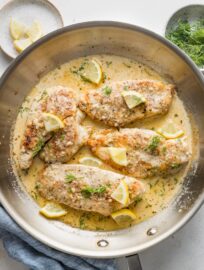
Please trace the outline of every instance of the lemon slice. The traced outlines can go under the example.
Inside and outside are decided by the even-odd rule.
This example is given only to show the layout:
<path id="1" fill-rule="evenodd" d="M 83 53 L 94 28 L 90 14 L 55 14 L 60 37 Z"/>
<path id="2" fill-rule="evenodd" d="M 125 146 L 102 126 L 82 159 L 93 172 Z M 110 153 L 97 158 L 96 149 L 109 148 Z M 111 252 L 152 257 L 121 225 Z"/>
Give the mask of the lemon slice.
<path id="1" fill-rule="evenodd" d="M 83 71 L 81 74 L 82 78 L 83 78 L 88 81 L 97 84 L 99 84 L 102 78 L 102 72 L 101 67 L 97 61 L 93 60 L 87 62 Z"/>
<path id="2" fill-rule="evenodd" d="M 21 52 L 33 43 L 31 41 L 29 38 L 25 38 L 25 39 L 14 40 L 14 45 L 15 49 L 19 52 Z"/>
<path id="3" fill-rule="evenodd" d="M 41 25 L 38 21 L 34 21 L 31 26 L 30 26 L 26 32 L 27 36 L 29 37 L 32 42 L 34 42 L 40 38 L 42 37 L 42 29 Z"/>
<path id="4" fill-rule="evenodd" d="M 126 148 L 109 147 L 109 151 L 111 159 L 117 164 L 123 166 L 127 166 L 128 163 L 127 158 Z"/>
<path id="5" fill-rule="evenodd" d="M 129 194 L 128 187 L 127 183 L 123 180 L 121 180 L 120 184 L 118 186 L 115 190 L 111 195 L 112 198 L 118 202 L 125 206 L 126 205 L 128 204 L 129 200 Z"/>
<path id="6" fill-rule="evenodd" d="M 92 166 L 97 166 L 95 167 L 100 166 L 102 165 L 102 163 L 99 159 L 92 157 L 84 157 L 80 159 L 79 158 L 79 163 L 85 165 Z"/>
<path id="7" fill-rule="evenodd" d="M 23 38 L 25 35 L 26 29 L 25 25 L 22 24 L 16 20 L 12 18 L 11 17 L 10 24 L 10 33 L 13 39 L 16 40 Z"/>
<path id="8" fill-rule="evenodd" d="M 131 222 L 136 219 L 136 216 L 135 215 L 131 210 L 127 209 L 124 209 L 120 210 L 111 214 L 111 216 L 116 222 L 117 223 L 120 225 L 126 224 Z"/>
<path id="9" fill-rule="evenodd" d="M 121 94 L 123 97 L 129 109 L 131 109 L 141 104 L 146 102 L 146 99 L 140 94 L 134 91 L 130 91 L 132 90 L 128 91 L 123 91 Z"/>
<path id="10" fill-rule="evenodd" d="M 40 209 L 39 213 L 43 215 L 48 218 L 57 218 L 63 216 L 67 214 L 67 211 L 64 209 L 59 205 L 55 203 L 47 203 L 44 207 Z"/>
<path id="11" fill-rule="evenodd" d="M 174 139 L 180 137 L 184 134 L 184 131 L 179 128 L 173 121 L 168 121 L 170 122 L 165 123 L 165 125 L 156 131 L 160 134 L 167 139 Z"/>
<path id="12" fill-rule="evenodd" d="M 46 131 L 48 132 L 55 131 L 64 127 L 64 123 L 63 122 L 60 118 L 53 114 L 49 113 L 43 113 L 44 122 Z"/>

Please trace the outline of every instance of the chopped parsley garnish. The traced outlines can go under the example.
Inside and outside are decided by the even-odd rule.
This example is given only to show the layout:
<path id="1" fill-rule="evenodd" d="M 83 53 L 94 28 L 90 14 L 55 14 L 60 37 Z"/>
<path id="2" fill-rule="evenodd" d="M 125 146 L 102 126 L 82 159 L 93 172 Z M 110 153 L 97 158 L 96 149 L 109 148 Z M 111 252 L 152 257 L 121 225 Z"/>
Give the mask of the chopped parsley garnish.
<path id="1" fill-rule="evenodd" d="M 163 146 L 162 151 L 163 154 L 165 154 L 167 150 L 166 146 Z"/>
<path id="2" fill-rule="evenodd" d="M 131 65 L 127 64 L 128 63 L 124 63 L 122 64 L 128 68 L 131 68 Z"/>
<path id="3" fill-rule="evenodd" d="M 95 188 L 87 186 L 88 187 L 86 187 L 83 189 L 81 191 L 82 196 L 86 198 L 90 198 L 92 196 L 90 195 L 97 194 L 99 195 L 102 194 L 106 191 L 106 187 L 105 186 L 101 186 L 97 188 Z"/>
<path id="4" fill-rule="evenodd" d="M 134 201 L 134 206 L 135 206 L 144 199 L 140 198 L 142 197 L 136 197 Z"/>
<path id="5" fill-rule="evenodd" d="M 85 229 L 85 224 L 86 226 L 85 221 L 85 220 L 83 216 L 84 215 L 82 215 L 79 220 L 79 225 L 80 229 Z"/>
<path id="6" fill-rule="evenodd" d="M 172 169 L 176 169 L 180 167 L 182 165 L 178 163 L 173 163 L 171 166 Z"/>
<path id="7" fill-rule="evenodd" d="M 152 153 L 156 150 L 160 142 L 160 137 L 159 136 L 156 136 L 152 137 L 152 138 L 150 143 L 146 149 L 147 150 L 148 150 Z"/>
<path id="8" fill-rule="evenodd" d="M 108 68 L 112 63 L 112 61 L 106 61 L 106 64 Z"/>
<path id="9" fill-rule="evenodd" d="M 190 21 L 185 20 L 181 20 L 179 21 L 177 26 L 170 31 L 166 36 L 166 38 L 173 42 L 175 44 L 187 53 L 192 59 L 199 67 L 203 67 L 204 65 L 204 18 L 193 23 L 188 22 Z"/>
<path id="10" fill-rule="evenodd" d="M 65 177 L 65 183 L 71 183 L 72 181 L 76 180 L 76 177 L 72 174 L 67 174 Z"/>
<path id="11" fill-rule="evenodd" d="M 46 90 L 44 90 L 41 95 L 41 97 L 36 101 L 41 101 L 42 100 L 48 96 L 48 94 Z"/>
<path id="12" fill-rule="evenodd" d="M 65 134 L 61 134 L 60 139 L 62 142 L 65 138 Z"/>
<path id="13" fill-rule="evenodd" d="M 102 78 L 103 84 L 107 78 L 107 74 L 104 72 L 102 72 Z"/>
<path id="14" fill-rule="evenodd" d="M 123 90 L 127 91 L 128 90 L 128 86 L 126 84 L 123 88 Z"/>
<path id="15" fill-rule="evenodd" d="M 69 70 L 73 73 L 81 76 L 83 74 L 81 72 L 84 70 L 87 63 L 87 61 L 85 58 L 84 63 L 83 61 L 77 70 L 77 67 L 76 66 L 72 66 L 74 67 Z"/>
<path id="16" fill-rule="evenodd" d="M 34 149 L 33 150 L 32 157 L 36 156 L 40 150 L 41 150 L 44 145 L 45 141 L 44 140 L 40 138 L 37 143 Z"/>
<path id="17" fill-rule="evenodd" d="M 21 115 L 21 117 L 24 112 L 28 112 L 30 109 L 27 107 L 25 107 L 21 106 L 19 110 L 19 112 Z"/>
<path id="18" fill-rule="evenodd" d="M 91 217 L 89 213 L 83 213 L 80 217 L 79 222 L 79 226 L 81 229 L 85 229 L 86 225 L 86 221 L 89 220 L 90 220 Z"/>
<path id="19" fill-rule="evenodd" d="M 112 88 L 111 88 L 107 86 L 102 89 L 105 95 L 109 96 L 111 94 L 112 90 Z"/>

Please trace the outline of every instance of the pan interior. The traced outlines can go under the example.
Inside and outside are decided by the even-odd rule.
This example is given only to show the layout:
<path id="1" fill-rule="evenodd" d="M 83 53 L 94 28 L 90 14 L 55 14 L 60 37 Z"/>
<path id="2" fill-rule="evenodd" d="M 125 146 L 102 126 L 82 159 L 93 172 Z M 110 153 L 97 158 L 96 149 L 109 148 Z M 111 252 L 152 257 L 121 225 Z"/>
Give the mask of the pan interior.
<path id="1" fill-rule="evenodd" d="M 69 27 L 44 38 L 16 60 L 1 80 L 0 102 L 1 146 L 0 158 L 1 162 L 1 199 L 2 203 L 16 221 L 35 237 L 51 246 L 63 251 L 86 256 L 97 257 L 114 257 L 137 252 L 146 248 L 165 238 L 185 223 L 200 205 L 203 199 L 203 183 L 202 179 L 204 171 L 202 164 L 202 141 L 198 139 L 202 138 L 204 130 L 202 115 L 204 115 L 204 107 L 202 106 L 203 94 L 202 78 L 194 64 L 167 42 L 153 34 L 136 27 L 114 23 L 93 23 L 79 26 Z M 38 215 L 38 207 L 25 191 L 14 175 L 10 158 L 10 150 L 8 146 L 12 128 L 20 106 L 32 87 L 37 83 L 42 76 L 58 66 L 74 58 L 97 54 L 112 54 L 129 58 L 144 63 L 178 86 L 179 96 L 192 116 L 193 120 L 198 128 L 199 138 L 195 135 L 195 145 L 199 147 L 200 153 L 198 161 L 194 164 L 185 180 L 182 191 L 173 204 L 152 218 L 138 225 L 131 228 L 114 232 L 98 232 L 84 231 L 72 228 L 55 221 L 48 221 Z M 151 228 L 157 228 L 157 234 L 148 237 L 147 231 Z M 101 247 L 97 244 L 102 238 L 108 242 L 107 247 Z"/>

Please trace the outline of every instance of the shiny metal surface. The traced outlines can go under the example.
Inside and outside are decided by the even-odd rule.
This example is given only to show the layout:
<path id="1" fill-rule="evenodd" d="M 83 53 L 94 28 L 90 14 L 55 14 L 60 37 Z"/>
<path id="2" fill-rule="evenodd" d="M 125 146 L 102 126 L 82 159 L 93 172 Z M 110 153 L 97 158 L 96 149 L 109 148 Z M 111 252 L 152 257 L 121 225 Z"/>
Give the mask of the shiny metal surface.
<path id="1" fill-rule="evenodd" d="M 11 65 L 1 78 L 0 83 L 0 168 L 1 175 L 0 196 L 1 202 L 16 222 L 37 239 L 59 250 L 77 255 L 93 257 L 114 257 L 137 253 L 156 244 L 170 235 L 180 228 L 189 220 L 202 204 L 204 197 L 203 189 L 204 185 L 204 149 L 203 145 L 204 129 L 204 79 L 200 71 L 189 58 L 172 44 L 159 36 L 142 28 L 122 23 L 110 22 L 92 22 L 73 25 L 56 31 L 42 38 L 19 56 Z M 41 76 L 59 65 L 76 57 L 99 53 L 109 53 L 129 57 L 145 63 L 152 67 L 177 84 L 178 92 L 186 107 L 193 116 L 198 127 L 200 139 L 198 143 L 200 154 L 197 169 L 192 170 L 186 179 L 182 192 L 169 207 L 145 222 L 128 229 L 112 232 L 91 232 L 72 228 L 56 221 L 50 221 L 38 215 L 38 207 L 35 203 L 27 194 L 13 173 L 10 157 L 9 141 L 11 134 L 11 128 L 16 118 L 20 105 L 30 90 L 38 81 Z M 156 235 L 148 236 L 146 232 L 155 226 L 158 230 Z M 105 247 L 98 247 L 97 242 L 103 239 L 110 243 Z"/>

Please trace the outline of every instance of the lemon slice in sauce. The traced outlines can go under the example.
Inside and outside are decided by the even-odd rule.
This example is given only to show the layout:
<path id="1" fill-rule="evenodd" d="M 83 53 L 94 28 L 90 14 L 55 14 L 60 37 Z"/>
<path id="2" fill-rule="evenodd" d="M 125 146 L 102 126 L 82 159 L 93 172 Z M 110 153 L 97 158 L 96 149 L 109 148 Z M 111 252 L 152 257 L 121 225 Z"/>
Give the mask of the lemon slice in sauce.
<path id="1" fill-rule="evenodd" d="M 40 209 L 39 213 L 48 218 L 57 218 L 63 216 L 67 214 L 67 211 L 60 206 L 59 204 L 53 203 L 49 202 L 51 203 L 47 203 L 44 207 Z"/>

